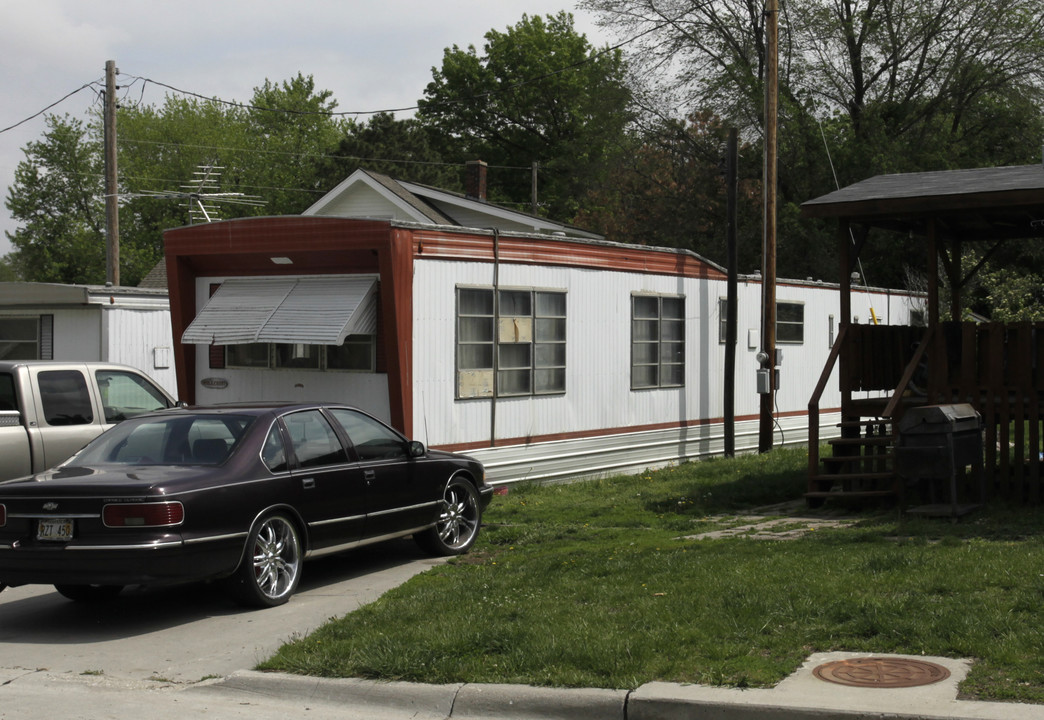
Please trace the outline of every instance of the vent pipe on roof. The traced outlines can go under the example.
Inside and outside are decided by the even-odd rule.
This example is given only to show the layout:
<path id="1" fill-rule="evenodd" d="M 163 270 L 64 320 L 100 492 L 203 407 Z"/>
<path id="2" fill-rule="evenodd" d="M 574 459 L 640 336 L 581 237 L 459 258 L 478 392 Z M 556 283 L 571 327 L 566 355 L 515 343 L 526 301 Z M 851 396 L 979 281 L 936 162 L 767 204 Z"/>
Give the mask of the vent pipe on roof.
<path id="1" fill-rule="evenodd" d="M 487 163 L 480 160 L 468 160 L 466 164 L 465 191 L 467 197 L 485 202 L 486 200 L 486 185 Z"/>

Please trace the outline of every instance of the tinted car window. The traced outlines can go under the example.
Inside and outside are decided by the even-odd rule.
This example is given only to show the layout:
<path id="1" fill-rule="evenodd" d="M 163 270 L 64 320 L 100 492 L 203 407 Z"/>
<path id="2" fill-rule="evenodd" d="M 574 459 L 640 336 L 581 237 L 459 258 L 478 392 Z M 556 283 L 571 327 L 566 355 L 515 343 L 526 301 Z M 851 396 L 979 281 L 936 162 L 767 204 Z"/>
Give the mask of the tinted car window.
<path id="1" fill-rule="evenodd" d="M 338 437 L 324 416 L 317 409 L 286 415 L 284 421 L 288 429 L 298 466 L 304 468 L 309 468 L 347 462 L 347 457 Z"/>
<path id="2" fill-rule="evenodd" d="M 183 464 L 214 465 L 222 463 L 234 450 L 238 442 L 254 419 L 250 416 L 228 415 L 199 415 L 195 416 L 161 417 L 127 421 L 102 434 L 69 462 L 68 466 L 88 466 L 102 464 L 118 464 L 179 465 Z"/>
<path id="3" fill-rule="evenodd" d="M 281 433 L 280 434 L 278 426 L 273 425 L 270 430 L 262 450 L 262 460 L 269 469 L 273 472 L 285 472 L 288 468 L 285 449 Z"/>
<path id="4" fill-rule="evenodd" d="M 86 380 L 81 372 L 73 370 L 55 370 L 39 372 L 38 380 L 45 421 L 51 426 L 66 426 L 92 423 L 94 419 Z"/>
<path id="5" fill-rule="evenodd" d="M 344 429 L 361 461 L 370 460 L 404 458 L 408 456 L 407 442 L 394 431 L 373 418 L 363 413 L 346 409 L 335 409 L 330 412 Z"/>
<path id="6" fill-rule="evenodd" d="M 11 374 L 4 373 L 0 375 L 0 410 L 18 410 L 18 405 L 13 378 Z"/>

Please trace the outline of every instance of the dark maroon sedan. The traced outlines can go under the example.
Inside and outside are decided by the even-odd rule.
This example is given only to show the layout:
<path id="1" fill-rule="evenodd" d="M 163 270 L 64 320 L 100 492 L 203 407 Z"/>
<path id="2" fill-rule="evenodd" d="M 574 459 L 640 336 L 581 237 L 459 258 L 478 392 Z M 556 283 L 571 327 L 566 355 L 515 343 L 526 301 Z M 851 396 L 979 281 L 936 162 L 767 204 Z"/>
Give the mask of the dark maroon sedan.
<path id="1" fill-rule="evenodd" d="M 143 415 L 116 425 L 58 468 L 35 476 L 0 483 L 0 585 L 54 584 L 60 593 L 76 600 L 96 600 L 117 594 L 125 585 L 156 585 L 226 578 L 234 597 L 248 605 L 273 606 L 286 602 L 299 584 L 302 560 L 411 534 L 424 549 L 436 555 L 461 554 L 473 545 L 493 489 L 485 483 L 483 465 L 468 457 L 425 449 L 359 409 L 337 405 L 287 404 L 176 409 Z"/>

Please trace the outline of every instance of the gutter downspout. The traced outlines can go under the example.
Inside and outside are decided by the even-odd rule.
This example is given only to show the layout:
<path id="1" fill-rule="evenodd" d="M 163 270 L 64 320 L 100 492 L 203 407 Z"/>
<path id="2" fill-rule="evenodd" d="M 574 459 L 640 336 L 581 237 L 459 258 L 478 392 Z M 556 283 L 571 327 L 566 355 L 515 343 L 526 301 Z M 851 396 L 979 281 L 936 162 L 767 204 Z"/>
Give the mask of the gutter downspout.
<path id="1" fill-rule="evenodd" d="M 493 370 L 493 382 L 490 412 L 490 447 L 496 447 L 496 420 L 497 398 L 497 382 L 499 367 L 498 357 L 499 353 L 499 234 L 498 228 L 493 228 L 493 252 L 494 256 L 493 277 L 493 315 L 494 319 L 493 356 L 492 360 Z"/>

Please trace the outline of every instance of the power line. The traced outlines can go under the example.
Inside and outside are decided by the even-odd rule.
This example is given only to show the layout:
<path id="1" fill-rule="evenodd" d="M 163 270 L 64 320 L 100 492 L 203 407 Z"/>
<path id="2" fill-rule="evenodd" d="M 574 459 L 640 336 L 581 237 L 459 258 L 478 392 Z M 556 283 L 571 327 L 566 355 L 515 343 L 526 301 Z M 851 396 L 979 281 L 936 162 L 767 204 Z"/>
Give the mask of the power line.
<path id="1" fill-rule="evenodd" d="M 29 121 L 38 117 L 67 99 L 85 89 L 89 88 L 93 85 L 99 84 L 100 80 L 95 80 L 80 87 L 70 92 L 58 100 L 45 107 L 39 111 L 7 127 L 0 130 L 1 134 L 16 128 Z"/>
<path id="2" fill-rule="evenodd" d="M 375 162 L 410 164 L 453 167 L 461 164 L 457 162 L 393 159 L 319 153 L 299 153 L 295 152 L 254 148 L 242 148 L 145 140 L 139 140 L 122 137 L 117 142 L 127 144 L 150 145 L 159 147 L 186 148 L 236 153 L 280 155 L 288 157 L 299 158 L 342 160 L 354 160 L 368 162 Z M 516 166 L 488 165 L 492 169 L 522 170 L 529 171 L 530 166 Z"/>
<path id="3" fill-rule="evenodd" d="M 145 77 L 120 73 L 120 77 L 130 78 L 130 85 L 124 85 L 125 88 L 142 81 L 139 101 L 143 98 L 146 87 L 150 83 L 183 95 L 238 108 L 268 112 L 277 112 L 289 115 L 319 115 L 333 117 L 359 116 L 412 111 L 419 109 L 420 105 L 364 111 L 306 111 L 281 108 L 271 108 L 206 96 L 196 92 L 181 89 L 169 84 Z M 559 69 L 500 88 L 476 95 L 449 101 L 455 103 L 463 103 L 484 99 L 496 94 L 505 93 L 516 89 L 581 67 L 663 28 L 674 23 L 675 19 L 669 19 L 615 45 L 607 47 L 582 60 Z M 96 80 L 85 84 L 33 114 L 7 127 L 0 130 L 0 134 L 13 129 L 41 115 L 70 97 L 92 86 L 101 84 L 102 80 Z"/>

